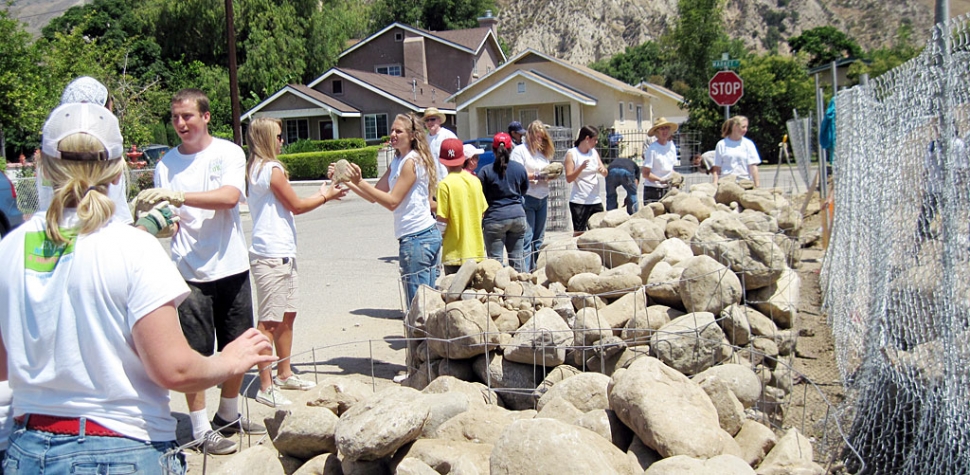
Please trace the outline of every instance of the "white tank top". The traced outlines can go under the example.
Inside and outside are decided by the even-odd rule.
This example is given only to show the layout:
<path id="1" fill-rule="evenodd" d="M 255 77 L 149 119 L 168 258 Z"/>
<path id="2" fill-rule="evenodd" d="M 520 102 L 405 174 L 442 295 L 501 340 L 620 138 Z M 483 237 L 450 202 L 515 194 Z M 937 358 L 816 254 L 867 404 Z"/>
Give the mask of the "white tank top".
<path id="1" fill-rule="evenodd" d="M 600 164 L 598 155 L 593 148 L 588 152 L 584 154 L 575 147 L 566 152 L 572 155 L 575 167 L 582 167 L 585 162 L 591 162 L 581 172 L 579 176 L 573 183 L 570 199 L 570 203 L 587 204 L 596 204 L 601 203 L 600 193 L 599 192 L 598 171 Z"/>
<path id="2" fill-rule="evenodd" d="M 435 219 L 431 214 L 428 189 L 429 175 L 420 161 L 417 152 L 413 150 L 403 157 L 395 157 L 390 164 L 391 172 L 388 179 L 389 190 L 393 189 L 401 173 L 402 167 L 410 160 L 414 160 L 416 173 L 416 180 L 402 202 L 393 212 L 394 218 L 395 236 L 398 240 L 403 237 L 426 229 L 435 224 Z"/>

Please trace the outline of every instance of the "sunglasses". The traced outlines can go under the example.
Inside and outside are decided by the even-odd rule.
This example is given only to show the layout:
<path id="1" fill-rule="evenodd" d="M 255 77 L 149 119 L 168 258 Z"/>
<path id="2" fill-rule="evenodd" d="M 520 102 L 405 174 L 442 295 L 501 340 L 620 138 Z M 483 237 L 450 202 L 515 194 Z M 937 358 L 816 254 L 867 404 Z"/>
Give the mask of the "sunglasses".
<path id="1" fill-rule="evenodd" d="M 425 118 L 424 121 L 426 123 L 435 122 L 439 119 L 436 117 L 428 117 L 430 118 Z"/>
<path id="2" fill-rule="evenodd" d="M 276 136 L 277 140 L 282 142 L 283 141 L 283 137 L 282 134 L 279 134 Z"/>

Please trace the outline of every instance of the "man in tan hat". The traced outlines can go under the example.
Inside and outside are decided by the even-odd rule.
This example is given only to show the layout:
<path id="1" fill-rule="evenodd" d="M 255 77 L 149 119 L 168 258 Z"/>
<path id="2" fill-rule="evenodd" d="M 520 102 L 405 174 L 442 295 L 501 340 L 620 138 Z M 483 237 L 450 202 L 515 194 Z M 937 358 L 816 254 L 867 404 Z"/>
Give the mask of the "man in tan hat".
<path id="1" fill-rule="evenodd" d="M 442 180 L 448 173 L 447 167 L 441 164 L 439 159 L 441 143 L 446 139 L 451 138 L 458 138 L 455 134 L 442 126 L 445 120 L 444 114 L 434 107 L 425 108 L 423 118 L 428 134 L 428 141 L 431 152 L 438 169 L 438 180 Z"/>
<path id="2" fill-rule="evenodd" d="M 677 163 L 677 149 L 671 138 L 678 128 L 677 124 L 668 121 L 661 116 L 648 131 L 648 136 L 657 138 L 655 142 L 651 143 L 645 152 L 642 168 L 642 172 L 645 182 L 642 199 L 644 204 L 658 201 L 665 195 L 669 185 L 669 181 L 674 173 L 674 167 Z"/>

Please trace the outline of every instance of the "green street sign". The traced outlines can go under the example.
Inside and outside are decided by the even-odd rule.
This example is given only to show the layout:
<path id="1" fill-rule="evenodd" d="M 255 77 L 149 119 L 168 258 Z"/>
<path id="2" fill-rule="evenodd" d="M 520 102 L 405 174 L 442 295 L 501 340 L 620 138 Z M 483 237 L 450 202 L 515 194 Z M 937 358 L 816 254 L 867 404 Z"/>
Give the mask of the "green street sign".
<path id="1" fill-rule="evenodd" d="M 724 59 L 720 60 L 716 60 L 712 62 L 714 68 L 719 69 L 734 69 L 738 68 L 740 64 L 740 60 L 729 60 Z"/>

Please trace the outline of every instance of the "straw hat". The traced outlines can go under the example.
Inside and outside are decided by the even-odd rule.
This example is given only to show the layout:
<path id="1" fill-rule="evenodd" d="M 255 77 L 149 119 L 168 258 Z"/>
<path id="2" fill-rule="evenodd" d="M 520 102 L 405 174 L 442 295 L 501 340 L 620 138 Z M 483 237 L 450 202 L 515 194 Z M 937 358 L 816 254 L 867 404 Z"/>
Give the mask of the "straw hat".
<path id="1" fill-rule="evenodd" d="M 675 133 L 678 129 L 678 124 L 671 122 L 667 121 L 664 117 L 660 117 L 655 123 L 648 131 L 647 134 L 649 136 L 654 137 L 657 129 L 664 127 L 671 127 L 671 133 Z"/>
<path id="2" fill-rule="evenodd" d="M 435 107 L 429 107 L 424 110 L 423 118 L 433 117 L 437 117 L 441 123 L 445 121 L 445 115 L 441 112 Z"/>

